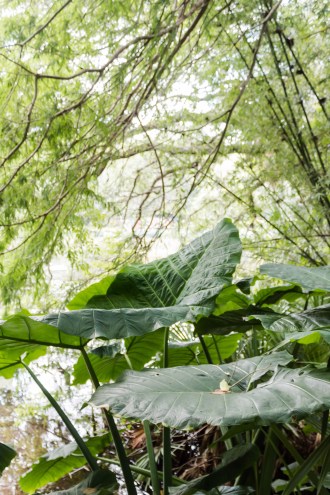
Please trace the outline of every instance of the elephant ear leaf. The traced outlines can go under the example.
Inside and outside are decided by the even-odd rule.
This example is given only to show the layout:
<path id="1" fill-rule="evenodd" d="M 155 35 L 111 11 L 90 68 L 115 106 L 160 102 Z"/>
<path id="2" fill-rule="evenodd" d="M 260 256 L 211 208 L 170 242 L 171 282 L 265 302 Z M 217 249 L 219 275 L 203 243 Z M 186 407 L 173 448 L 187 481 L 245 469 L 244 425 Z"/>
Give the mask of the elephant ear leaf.
<path id="1" fill-rule="evenodd" d="M 330 344 L 330 304 L 325 305 L 313 308 L 300 313 L 293 313 L 286 315 L 280 314 L 258 315 L 254 315 L 254 318 L 260 320 L 264 328 L 275 332 L 279 332 L 284 334 L 286 338 L 292 341 L 297 341 L 303 344 L 319 343 L 321 336 L 327 344 Z"/>
<path id="2" fill-rule="evenodd" d="M 111 339 L 139 336 L 182 321 L 196 321 L 200 315 L 209 315 L 215 304 L 215 300 L 220 291 L 231 284 L 233 274 L 241 255 L 241 245 L 237 229 L 230 220 L 224 219 L 211 231 L 206 233 L 173 255 L 144 265 L 135 265 L 127 267 L 115 276 L 105 295 L 94 296 L 88 303 L 86 309 L 50 314 L 38 320 L 54 326 L 68 334 L 86 338 L 104 337 Z"/>
<path id="3" fill-rule="evenodd" d="M 203 305 L 207 302 L 213 301 L 222 289 L 230 284 L 232 275 L 241 255 L 241 245 L 237 229 L 229 219 L 223 219 L 213 230 L 206 233 L 192 242 L 176 253 L 166 258 L 154 261 L 144 265 L 138 264 L 127 267 L 117 274 L 109 285 L 109 279 L 106 280 L 106 284 L 101 284 L 101 294 L 92 296 L 85 307 L 106 309 L 123 308 L 150 308 L 193 305 Z M 107 283 L 109 286 L 105 295 L 103 291 Z M 93 286 L 94 295 L 96 286 Z"/>
<path id="4" fill-rule="evenodd" d="M 20 480 L 20 485 L 24 492 L 33 493 L 40 488 L 50 483 L 55 482 L 70 472 L 80 468 L 86 464 L 86 460 L 75 442 L 70 442 L 45 455 L 40 458 L 38 462 L 33 465 L 30 471 L 25 474 Z M 95 455 L 103 451 L 109 445 L 110 441 L 109 433 L 104 435 L 87 439 L 85 442 L 92 454 Z"/>
<path id="5" fill-rule="evenodd" d="M 0 473 L 1 475 L 5 468 L 9 466 L 11 462 L 17 454 L 16 451 L 7 445 L 0 442 Z"/>
<path id="6" fill-rule="evenodd" d="M 292 417 L 301 418 L 329 409 L 330 405 L 330 370 L 309 367 L 301 369 L 292 369 L 286 366 L 292 358 L 287 352 L 283 351 L 222 365 L 206 365 L 147 370 L 142 372 L 126 372 L 116 383 L 100 387 L 93 395 L 91 403 L 97 406 L 109 406 L 113 412 L 125 417 L 136 418 L 164 424 L 176 428 L 186 428 L 195 427 L 205 424 L 232 426 L 255 422 L 260 425 L 289 422 Z M 224 379 L 228 382 L 229 390 L 222 390 L 219 386 Z M 270 375 L 269 381 L 263 381 Z M 260 384 L 255 386 L 258 379 Z"/>
<path id="7" fill-rule="evenodd" d="M 330 266 L 312 267 L 304 267 L 285 264 L 275 264 L 271 263 L 269 264 L 265 264 L 260 267 L 260 273 L 276 278 L 290 282 L 294 282 L 298 284 L 307 292 L 313 291 L 318 289 L 330 292 Z"/>

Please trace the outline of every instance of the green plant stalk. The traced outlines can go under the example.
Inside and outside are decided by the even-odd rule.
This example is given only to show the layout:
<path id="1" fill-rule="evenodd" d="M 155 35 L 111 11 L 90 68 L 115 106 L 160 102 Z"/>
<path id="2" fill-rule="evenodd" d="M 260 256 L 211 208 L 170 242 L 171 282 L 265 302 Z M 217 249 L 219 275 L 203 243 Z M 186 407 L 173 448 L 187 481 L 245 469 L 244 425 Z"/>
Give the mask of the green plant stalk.
<path id="1" fill-rule="evenodd" d="M 118 429 L 112 414 L 106 409 L 102 407 L 102 411 L 105 417 L 111 433 L 115 446 L 125 481 L 128 495 L 137 495 L 136 487 L 134 481 L 128 458 L 125 451 Z M 100 385 L 99 381 L 86 351 L 85 348 L 81 348 L 81 352 L 95 389 L 99 387 Z"/>
<path id="2" fill-rule="evenodd" d="M 99 468 L 95 457 L 93 456 L 78 432 L 66 414 L 54 398 L 42 384 L 34 373 L 27 364 L 26 365 L 22 360 L 21 363 L 27 371 L 43 393 L 47 398 L 53 407 L 61 418 L 77 444 L 85 458 L 90 467 L 93 471 L 97 471 Z"/>
<path id="3" fill-rule="evenodd" d="M 275 424 L 273 424 L 272 427 L 273 432 L 279 439 L 282 444 L 288 451 L 291 455 L 300 465 L 304 463 L 304 459 L 303 458 L 299 453 L 294 446 L 288 439 L 286 435 L 284 435 L 280 428 Z M 316 472 L 311 471 L 310 473 L 309 471 L 309 477 L 312 482 L 316 487 L 318 483 L 318 479 L 315 473 Z"/>
<path id="4" fill-rule="evenodd" d="M 286 469 L 288 473 L 288 476 L 292 478 L 293 474 L 292 470 L 288 464 L 285 459 L 279 451 L 278 446 L 277 448 L 278 442 L 278 438 L 275 438 L 275 435 L 273 435 L 273 438 L 269 439 L 269 440 L 272 445 L 274 450 L 277 454 L 277 458 L 283 462 L 283 465 Z M 298 495 L 301 495 L 301 492 L 299 488 L 297 486 L 296 490 Z M 273 440 L 274 438 L 277 443 L 276 442 L 276 446 Z M 261 495 L 263 494 L 262 490 L 260 490 Z M 270 427 L 273 428 L 273 426 Z"/>
<path id="5" fill-rule="evenodd" d="M 150 428 L 150 424 L 148 420 L 143 420 L 143 424 L 146 440 L 146 444 L 148 455 L 149 460 L 150 474 L 152 486 L 154 495 L 160 495 L 160 486 L 157 469 L 155 458 L 151 432 Z"/>
<path id="6" fill-rule="evenodd" d="M 322 415 L 321 432 L 321 440 L 323 441 L 326 437 L 328 425 L 329 417 L 329 410 L 325 410 Z"/>
<path id="7" fill-rule="evenodd" d="M 266 432 L 266 444 L 264 452 L 261 474 L 259 480 L 258 488 L 258 492 L 263 495 L 270 495 L 272 491 L 271 483 L 273 478 L 273 474 L 275 470 L 277 457 L 278 454 L 277 445 L 279 441 L 278 437 L 273 433 L 272 427 L 269 427 L 268 432 Z"/>
<path id="8" fill-rule="evenodd" d="M 291 494 L 293 490 L 297 487 L 303 478 L 307 475 L 311 478 L 309 473 L 319 464 L 323 461 L 325 455 L 329 452 L 330 446 L 330 437 L 327 437 L 313 453 L 302 463 L 289 482 L 283 492 L 283 495 L 287 495 Z M 319 487 L 321 493 L 322 486 L 319 485 L 319 480 L 317 480 L 316 487 Z"/>
<path id="9" fill-rule="evenodd" d="M 165 328 L 164 329 L 164 334 L 163 353 L 163 368 L 165 368 L 169 367 L 169 350 L 168 346 L 169 334 L 169 328 L 167 327 Z"/>
<path id="10" fill-rule="evenodd" d="M 222 360 L 220 352 L 215 338 L 213 334 L 212 335 L 212 339 L 215 346 L 219 362 L 219 364 L 223 364 L 223 360 Z"/>
<path id="11" fill-rule="evenodd" d="M 164 426 L 163 431 L 163 495 L 169 495 L 169 487 L 172 486 L 172 470 L 171 447 L 171 431 L 169 427 Z"/>
<path id="12" fill-rule="evenodd" d="M 225 439 L 224 442 L 226 449 L 227 450 L 229 450 L 233 448 L 233 443 L 231 438 L 227 439 Z M 220 429 L 221 436 L 224 436 L 229 430 L 230 429 L 226 426 L 222 426 L 218 428 Z"/>
<path id="13" fill-rule="evenodd" d="M 198 335 L 198 337 L 199 339 L 208 363 L 210 364 L 214 364 L 213 363 L 211 356 L 203 338 L 201 335 Z"/>
<path id="14" fill-rule="evenodd" d="M 172 470 L 171 447 L 171 432 L 169 427 L 164 426 L 163 429 L 163 495 L 169 495 L 169 488 L 172 484 Z M 168 347 L 169 332 L 169 328 L 167 327 L 164 332 L 163 362 L 163 367 L 167 368 L 169 364 Z"/>
<path id="15" fill-rule="evenodd" d="M 147 469 L 134 465 L 130 465 L 131 470 L 136 473 L 151 478 L 151 471 Z M 116 459 L 112 459 L 101 456 L 98 456 L 98 459 L 102 461 L 108 462 L 109 464 L 113 464 L 117 466 L 120 466 L 120 461 Z M 186 481 L 174 476 L 172 476 L 173 486 L 179 486 L 185 484 L 187 484 L 187 481 Z M 163 479 L 163 472 L 161 471 L 157 471 L 157 474 L 160 479 Z"/>

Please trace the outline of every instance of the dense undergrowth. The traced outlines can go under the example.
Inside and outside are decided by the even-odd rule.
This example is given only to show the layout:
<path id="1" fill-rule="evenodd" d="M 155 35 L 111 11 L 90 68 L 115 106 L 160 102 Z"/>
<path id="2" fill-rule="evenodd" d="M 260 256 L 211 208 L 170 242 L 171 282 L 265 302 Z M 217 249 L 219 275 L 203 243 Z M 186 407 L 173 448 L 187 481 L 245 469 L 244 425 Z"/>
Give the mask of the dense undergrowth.
<path id="1" fill-rule="evenodd" d="M 105 495 L 117 492 L 118 482 L 111 466 L 120 465 L 128 495 L 134 495 L 138 486 L 155 494 L 185 495 L 199 493 L 241 495 L 245 494 L 304 493 L 327 494 L 330 487 L 330 438 L 329 434 L 330 378 L 329 362 L 330 352 L 330 266 L 312 268 L 289 265 L 267 264 L 249 278 L 233 281 L 235 269 L 240 260 L 241 246 L 237 228 L 227 218 L 210 231 L 170 257 L 143 265 L 132 265 L 77 294 L 68 306 L 68 311 L 40 316 L 17 314 L 0 323 L 0 371 L 7 379 L 24 368 L 43 392 L 70 432 L 73 441 L 42 457 L 19 481 L 25 493 L 33 493 L 86 464 L 89 474 L 74 487 L 52 493 L 67 495 Z M 91 381 L 96 389 L 90 401 L 103 419 L 104 428 L 94 437 L 82 438 L 66 413 L 47 388 L 42 376 L 36 376 L 32 361 L 55 348 L 71 349 L 80 355 L 72 371 L 71 387 Z M 0 469 L 7 467 L 16 453 L 11 447 L 0 443 Z"/>

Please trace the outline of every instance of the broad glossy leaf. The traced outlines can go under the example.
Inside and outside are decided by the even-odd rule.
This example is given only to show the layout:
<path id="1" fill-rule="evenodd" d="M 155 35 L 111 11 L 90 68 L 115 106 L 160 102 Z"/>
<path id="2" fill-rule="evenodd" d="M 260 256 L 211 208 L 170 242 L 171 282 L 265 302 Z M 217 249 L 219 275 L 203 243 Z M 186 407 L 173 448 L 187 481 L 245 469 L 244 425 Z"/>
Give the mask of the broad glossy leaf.
<path id="1" fill-rule="evenodd" d="M 0 320 L 0 338 L 2 341 L 1 351 L 9 352 L 11 356 L 17 356 L 18 350 L 23 343 L 26 350 L 30 346 L 33 351 L 37 345 L 53 346 L 67 348 L 79 348 L 87 342 L 79 336 L 69 335 L 61 331 L 53 325 L 48 324 L 47 318 L 35 316 L 15 315 L 5 320 Z"/>
<path id="2" fill-rule="evenodd" d="M 250 444 L 237 446 L 224 453 L 221 464 L 210 474 L 189 482 L 187 484 L 174 488 L 170 489 L 170 495 L 193 495 L 199 490 L 208 491 L 228 481 L 234 481 L 236 477 L 242 473 L 256 462 L 260 456 L 260 452 L 256 445 Z"/>
<path id="3" fill-rule="evenodd" d="M 315 363 L 324 363 L 328 361 L 330 357 L 330 346 L 323 341 L 318 341 L 315 343 L 311 343 L 307 345 L 303 340 L 297 338 L 298 343 L 305 344 L 298 347 L 295 351 L 295 355 L 298 361 L 302 362 Z"/>
<path id="4" fill-rule="evenodd" d="M 99 338 L 114 339 L 126 338 L 133 336 L 141 336 L 148 332 L 152 332 L 161 328 L 170 326 L 175 323 L 183 321 L 195 321 L 199 315 L 208 314 L 211 308 L 207 306 L 178 306 L 154 308 L 126 308 L 109 310 L 99 309 L 87 309 L 68 312 L 62 312 L 50 314 L 46 316 L 38 318 L 38 320 L 58 328 L 64 333 L 70 335 L 87 339 Z"/>
<path id="5" fill-rule="evenodd" d="M 68 473 L 85 465 L 87 461 L 74 441 L 69 443 L 41 457 L 37 463 L 32 466 L 31 470 L 20 479 L 20 485 L 23 490 L 28 493 L 32 493 L 39 488 L 44 486 L 50 482 L 54 482 L 58 480 Z M 109 433 L 101 436 L 91 438 L 86 440 L 86 444 L 93 455 L 95 455 L 103 451 L 110 444 L 110 438 Z"/>
<path id="6" fill-rule="evenodd" d="M 318 342 L 321 336 L 330 345 L 330 305 L 324 305 L 299 313 L 294 313 L 287 315 L 274 314 L 272 315 L 255 315 L 262 323 L 263 327 L 272 331 L 284 333 L 286 337 L 292 340 L 297 340 L 301 343 L 308 344 Z"/>
<path id="7" fill-rule="evenodd" d="M 231 284 L 231 278 L 241 255 L 241 246 L 237 229 L 229 219 L 224 219 L 211 231 L 203 235 L 173 255 L 144 265 L 134 265 L 126 267 L 115 277 L 108 290 L 106 296 L 95 296 L 88 302 L 88 307 L 108 309 L 121 308 L 152 308 L 169 307 L 177 305 L 184 306 L 190 306 L 203 305 L 207 302 L 212 302 L 222 289 Z"/>
<path id="8" fill-rule="evenodd" d="M 17 369 L 21 366 L 17 364 L 21 355 L 26 354 L 25 361 L 27 364 L 45 354 L 48 346 L 78 349 L 88 341 L 78 336 L 73 336 L 63 332 L 53 326 L 40 321 L 38 317 L 32 317 L 22 314 L 18 314 L 0 322 L 0 374 L 6 378 L 11 378 Z"/>
<path id="9" fill-rule="evenodd" d="M 3 443 L 0 442 L 0 474 L 2 473 L 5 468 L 9 466 L 14 457 L 17 455 L 16 451 L 7 445 Z"/>
<path id="10" fill-rule="evenodd" d="M 115 474 L 110 471 L 102 470 L 101 469 L 97 471 L 89 474 L 86 479 L 74 487 L 64 490 L 53 492 L 51 492 L 51 495 L 108 495 L 116 494 L 118 486 Z"/>
<path id="11" fill-rule="evenodd" d="M 164 330 L 160 329 L 158 331 L 138 337 L 132 337 L 125 339 L 124 343 L 126 350 L 126 356 L 119 352 L 114 356 L 110 357 L 106 355 L 102 357 L 93 351 L 89 353 L 89 357 L 98 378 L 101 383 L 105 383 L 111 380 L 116 380 L 125 369 L 130 369 L 130 363 L 135 370 L 141 370 L 151 359 L 157 352 L 161 352 L 163 348 Z M 74 385 L 84 383 L 90 379 L 89 374 L 82 356 L 78 360 L 74 367 Z"/>
<path id="12" fill-rule="evenodd" d="M 250 305 L 249 307 L 224 313 L 218 316 L 212 315 L 200 318 L 195 325 L 195 329 L 200 335 L 209 334 L 227 335 L 232 332 L 245 332 L 253 328 L 261 328 L 260 319 L 256 317 L 259 314 L 264 315 L 273 314 L 272 310 L 259 308 Z"/>
<path id="13" fill-rule="evenodd" d="M 18 362 L 20 356 L 27 353 L 25 359 L 25 363 L 28 364 L 32 361 L 46 354 L 47 350 L 45 346 L 32 345 L 26 344 L 21 344 L 5 340 L 0 340 L 0 375 L 7 379 L 12 378 L 17 370 L 23 366 Z"/>
<path id="14" fill-rule="evenodd" d="M 108 358 L 112 358 L 116 356 L 117 354 L 121 352 L 122 348 L 121 341 L 117 341 L 113 344 L 102 346 L 92 349 L 91 353 L 100 357 L 101 358 L 107 357 Z M 138 339 L 133 337 L 126 340 L 133 339 Z"/>
<path id="15" fill-rule="evenodd" d="M 215 298 L 224 287 L 230 285 L 232 276 L 241 254 L 241 246 L 237 230 L 230 220 L 224 219 L 211 231 L 205 234 L 172 256 L 144 265 L 135 265 L 124 269 L 113 280 L 105 296 L 98 296 L 91 299 L 89 306 L 108 309 L 88 309 L 52 314 L 42 317 L 16 317 L 15 323 L 20 324 L 19 337 L 25 329 L 25 339 L 34 344 L 34 329 L 39 324 L 37 335 L 38 344 L 41 336 L 48 346 L 52 337 L 57 345 L 62 333 L 49 330 L 48 324 L 67 334 L 66 340 L 73 343 L 80 338 L 89 339 L 103 337 L 109 339 L 124 338 L 141 335 L 178 322 L 187 321 L 194 322 L 201 315 L 208 315 L 212 310 Z M 50 334 L 41 335 L 43 329 Z M 8 338 L 14 337 L 13 330 Z"/>
<path id="16" fill-rule="evenodd" d="M 92 297 L 101 295 L 106 295 L 108 289 L 114 278 L 114 277 L 107 276 L 100 281 L 87 287 L 87 288 L 78 293 L 67 305 L 68 310 L 76 310 L 85 308 L 88 302 Z"/>
<path id="17" fill-rule="evenodd" d="M 272 264 L 265 264 L 260 267 L 260 273 L 269 275 L 269 276 L 283 280 L 297 283 L 307 292 L 318 289 L 328 291 L 330 291 L 330 266 L 315 267 L 311 268 L 284 264 Z"/>
<path id="18" fill-rule="evenodd" d="M 287 300 L 292 301 L 302 296 L 303 294 L 301 287 L 297 285 L 292 284 L 290 285 L 280 286 L 276 287 L 272 287 L 259 290 L 254 296 L 253 301 L 255 305 L 260 306 L 264 305 L 275 304 L 279 301 L 283 299 Z"/>
<path id="19" fill-rule="evenodd" d="M 217 315 L 217 316 L 230 311 L 234 311 L 240 309 L 247 308 L 250 304 L 250 299 L 240 291 L 238 290 L 236 285 L 231 285 L 231 286 L 224 288 L 216 298 L 216 306 L 212 314 Z"/>
<path id="20" fill-rule="evenodd" d="M 285 366 L 292 358 L 286 351 L 247 359 L 224 365 L 208 365 L 179 367 L 163 369 L 152 369 L 140 372 L 127 372 L 114 384 L 101 386 L 93 395 L 91 403 L 97 406 L 109 406 L 113 412 L 125 417 L 137 418 L 180 428 L 194 427 L 206 423 L 217 425 L 236 425 L 255 421 L 259 424 L 270 424 L 274 422 L 287 422 L 293 414 L 302 417 L 315 411 L 323 410 L 330 406 L 330 371 L 280 369 L 269 382 L 254 389 L 250 388 L 252 383 L 271 370 L 277 370 L 278 366 Z M 218 393 L 219 383 L 224 379 L 233 387 L 229 393 Z"/>

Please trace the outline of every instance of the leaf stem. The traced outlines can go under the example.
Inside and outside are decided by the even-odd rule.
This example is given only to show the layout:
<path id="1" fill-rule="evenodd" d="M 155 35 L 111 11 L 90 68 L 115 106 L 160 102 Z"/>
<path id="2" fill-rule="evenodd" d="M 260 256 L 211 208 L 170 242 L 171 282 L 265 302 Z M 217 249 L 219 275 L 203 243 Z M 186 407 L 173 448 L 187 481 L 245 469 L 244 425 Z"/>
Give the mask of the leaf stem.
<path id="1" fill-rule="evenodd" d="M 168 347 L 169 333 L 169 328 L 167 327 L 165 328 L 164 329 L 164 334 L 163 353 L 163 368 L 167 368 L 169 365 L 169 351 Z"/>
<path id="2" fill-rule="evenodd" d="M 137 495 L 136 487 L 134 481 L 128 458 L 125 451 L 118 429 L 113 416 L 109 411 L 102 407 L 102 411 L 105 417 L 114 441 L 115 446 L 125 481 L 128 495 Z M 94 369 L 85 348 L 81 348 L 81 352 L 87 368 L 89 372 L 91 380 L 96 390 L 100 385 L 100 384 Z"/>
<path id="3" fill-rule="evenodd" d="M 223 359 L 222 361 L 221 355 L 219 350 L 218 345 L 216 341 L 215 337 L 212 333 L 212 340 L 215 346 L 216 352 L 218 357 L 219 363 L 219 364 L 223 364 Z"/>
<path id="4" fill-rule="evenodd" d="M 169 427 L 164 426 L 163 431 L 163 495 L 169 495 L 169 486 L 172 486 L 172 470 L 171 447 L 171 431 Z"/>
<path id="5" fill-rule="evenodd" d="M 34 381 L 38 386 L 43 393 L 47 398 L 53 407 L 61 418 L 77 444 L 87 461 L 90 467 L 93 471 L 97 471 L 99 468 L 95 457 L 93 456 L 78 432 L 66 414 L 54 398 L 42 384 L 34 373 L 27 364 L 22 361 L 20 362 L 28 372 Z"/>
<path id="6" fill-rule="evenodd" d="M 321 432 L 321 440 L 323 441 L 326 437 L 328 425 L 329 417 L 329 410 L 325 410 L 322 415 Z"/>
<path id="7" fill-rule="evenodd" d="M 142 468 L 136 465 L 130 465 L 131 470 L 136 473 L 144 476 L 151 477 L 151 471 L 148 469 Z M 98 459 L 102 461 L 108 462 L 109 464 L 113 464 L 117 466 L 120 466 L 120 461 L 116 459 L 108 458 L 102 456 L 98 456 Z M 172 475 L 173 486 L 179 486 L 187 483 L 188 482 L 180 478 L 173 476 Z M 162 479 L 163 479 L 163 472 L 161 471 L 157 471 L 157 475 Z"/>
<path id="8" fill-rule="evenodd" d="M 202 335 L 198 335 L 198 337 L 199 339 L 208 363 L 211 364 L 213 364 L 213 361 L 210 354 L 205 342 L 204 337 L 203 339 Z"/>
<path id="9" fill-rule="evenodd" d="M 149 460 L 150 474 L 152 486 L 154 495 L 160 495 L 160 486 L 157 469 L 155 458 L 151 432 L 149 420 L 143 420 L 143 424 L 146 440 L 146 444 L 148 455 Z"/>
<path id="10" fill-rule="evenodd" d="M 164 426 L 163 429 L 163 495 L 169 495 L 169 488 L 172 484 L 172 470 L 171 447 L 171 431 L 169 427 Z M 166 326 L 164 334 L 163 360 L 163 367 L 167 368 L 169 364 L 168 348 L 169 332 L 169 328 Z"/>

